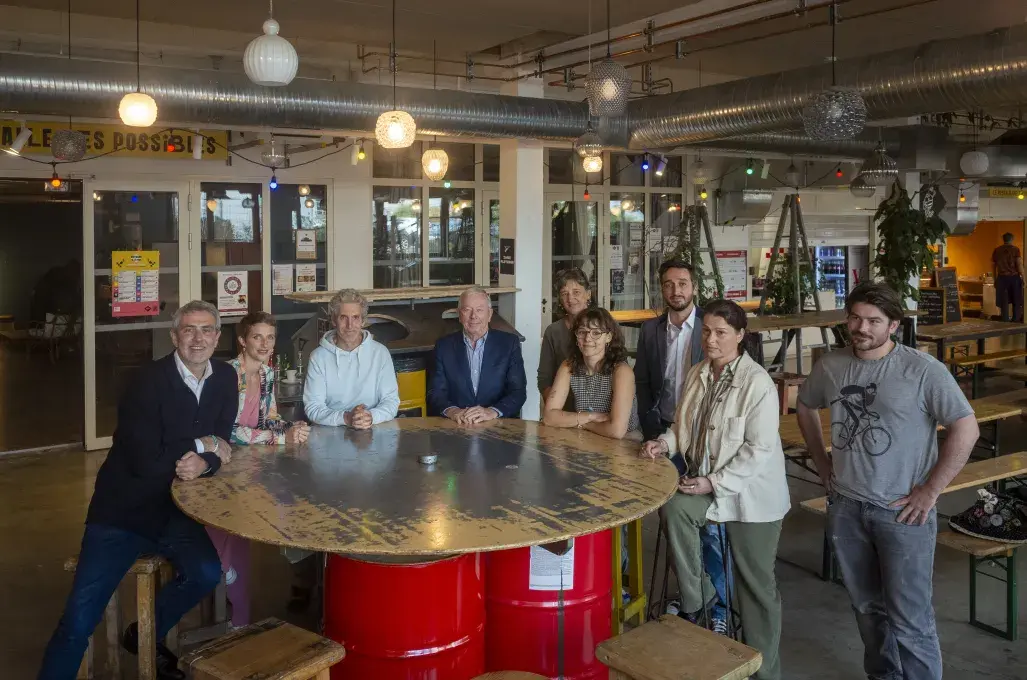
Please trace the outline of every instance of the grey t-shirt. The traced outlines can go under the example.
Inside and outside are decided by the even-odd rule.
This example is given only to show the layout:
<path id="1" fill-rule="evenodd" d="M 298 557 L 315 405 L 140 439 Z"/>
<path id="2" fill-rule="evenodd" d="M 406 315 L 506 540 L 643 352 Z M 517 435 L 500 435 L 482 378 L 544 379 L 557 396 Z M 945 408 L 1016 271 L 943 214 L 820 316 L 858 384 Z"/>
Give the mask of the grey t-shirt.
<path id="1" fill-rule="evenodd" d="M 946 426 L 974 412 L 961 390 L 942 362 L 927 354 L 903 345 L 897 345 L 888 355 L 878 360 L 863 360 L 856 357 L 850 346 L 825 355 L 813 368 L 798 396 L 802 403 L 812 409 L 830 408 L 832 459 L 836 490 L 844 496 L 884 507 L 909 494 L 913 487 L 926 481 L 938 458 L 937 424 Z"/>

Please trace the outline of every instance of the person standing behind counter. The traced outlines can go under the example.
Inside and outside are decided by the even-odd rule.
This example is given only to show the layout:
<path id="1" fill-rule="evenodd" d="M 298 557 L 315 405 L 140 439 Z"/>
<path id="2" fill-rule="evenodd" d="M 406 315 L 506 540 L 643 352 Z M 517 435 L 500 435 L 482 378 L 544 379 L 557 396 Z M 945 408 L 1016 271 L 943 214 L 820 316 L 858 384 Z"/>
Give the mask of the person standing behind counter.
<path id="1" fill-rule="evenodd" d="M 589 308 L 591 301 L 591 288 L 587 277 L 578 267 L 559 271 L 556 287 L 561 305 L 565 312 L 565 316 L 549 325 L 543 335 L 537 378 L 539 391 L 543 401 L 543 409 L 552 389 L 559 368 L 570 356 L 575 346 L 575 340 L 570 329 L 576 316 L 583 311 Z M 574 393 L 569 393 L 563 411 L 575 412 Z"/>
<path id="2" fill-rule="evenodd" d="M 391 356 L 387 348 L 375 340 L 369 332 L 363 329 L 368 310 L 368 301 L 355 289 L 345 289 L 338 292 L 329 303 L 329 311 L 335 330 L 327 332 L 309 358 L 303 396 L 304 407 L 307 417 L 317 425 L 339 426 L 344 425 L 357 429 L 364 429 L 393 419 L 397 416 L 400 401 L 398 384 Z"/>

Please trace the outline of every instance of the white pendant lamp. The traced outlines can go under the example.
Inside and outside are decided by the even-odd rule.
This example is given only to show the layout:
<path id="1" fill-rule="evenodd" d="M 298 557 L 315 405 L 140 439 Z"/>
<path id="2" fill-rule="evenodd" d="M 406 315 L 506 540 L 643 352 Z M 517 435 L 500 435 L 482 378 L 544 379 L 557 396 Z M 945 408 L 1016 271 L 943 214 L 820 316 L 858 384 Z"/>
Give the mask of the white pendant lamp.
<path id="1" fill-rule="evenodd" d="M 588 156 L 582 159 L 582 164 L 583 170 L 587 173 L 597 173 L 602 171 L 603 165 L 603 161 L 601 156 Z"/>
<path id="2" fill-rule="evenodd" d="M 243 57 L 244 71 L 251 81 L 258 85 L 276 87 L 288 85 L 296 76 L 299 62 L 297 52 L 290 42 L 279 35 L 280 25 L 273 17 L 273 0 L 269 0 L 269 17 L 262 25 L 263 34 L 252 40 L 246 47 Z"/>
<path id="3" fill-rule="evenodd" d="M 135 92 L 126 94 L 122 99 L 119 105 L 119 116 L 124 124 L 131 127 L 149 127 L 153 125 L 157 117 L 158 108 L 154 99 L 148 94 L 141 92 L 140 63 L 140 23 L 139 0 L 136 0 L 136 45 L 137 87 Z"/>
<path id="4" fill-rule="evenodd" d="M 440 148 L 434 147 L 430 147 L 422 154 L 422 168 L 425 176 L 432 181 L 438 181 L 443 179 L 448 169 L 449 160 L 447 152 Z M 434 41 L 433 42 L 433 92 L 436 88 L 437 84 L 437 53 Z M 436 136 L 433 143 L 437 142 Z"/>
<path id="5" fill-rule="evenodd" d="M 409 113 L 399 110 L 396 104 L 396 73 L 397 69 L 396 54 L 396 1 L 392 1 L 392 43 L 390 47 L 390 68 L 393 78 L 393 104 L 394 110 L 382 113 L 376 122 L 375 135 L 378 144 L 384 148 L 389 149 L 408 148 L 413 144 L 416 134 L 416 123 Z"/>

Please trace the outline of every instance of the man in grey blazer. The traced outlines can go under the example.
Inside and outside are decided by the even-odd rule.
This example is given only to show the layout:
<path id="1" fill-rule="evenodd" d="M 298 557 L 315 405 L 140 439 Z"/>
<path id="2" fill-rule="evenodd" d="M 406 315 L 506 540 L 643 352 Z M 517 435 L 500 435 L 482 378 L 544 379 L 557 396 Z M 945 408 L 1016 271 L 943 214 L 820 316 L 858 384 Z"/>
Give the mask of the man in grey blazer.
<path id="1" fill-rule="evenodd" d="M 703 359 L 702 340 L 702 310 L 694 304 L 695 284 L 692 266 L 680 260 L 667 260 L 658 268 L 662 295 L 666 308 L 664 314 L 643 324 L 638 342 L 636 362 L 634 368 L 638 409 L 645 440 L 654 439 L 671 426 L 684 381 L 689 369 Z"/>

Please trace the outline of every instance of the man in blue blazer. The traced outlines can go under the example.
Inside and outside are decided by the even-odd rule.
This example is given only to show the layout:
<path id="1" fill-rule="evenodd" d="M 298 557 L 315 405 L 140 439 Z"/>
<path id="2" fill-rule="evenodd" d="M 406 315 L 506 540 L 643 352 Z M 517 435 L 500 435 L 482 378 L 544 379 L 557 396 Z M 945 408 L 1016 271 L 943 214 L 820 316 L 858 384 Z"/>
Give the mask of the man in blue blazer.
<path id="1" fill-rule="evenodd" d="M 436 364 L 427 395 L 429 414 L 446 416 L 463 426 L 487 421 L 499 417 L 517 417 L 526 398 L 526 380 L 519 337 L 513 334 L 489 328 L 492 312 L 491 302 L 488 291 L 474 285 L 460 296 L 459 315 L 462 331 L 439 338 L 435 346 Z"/>

